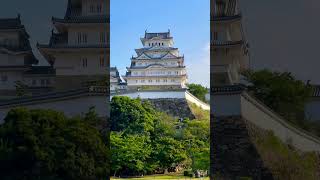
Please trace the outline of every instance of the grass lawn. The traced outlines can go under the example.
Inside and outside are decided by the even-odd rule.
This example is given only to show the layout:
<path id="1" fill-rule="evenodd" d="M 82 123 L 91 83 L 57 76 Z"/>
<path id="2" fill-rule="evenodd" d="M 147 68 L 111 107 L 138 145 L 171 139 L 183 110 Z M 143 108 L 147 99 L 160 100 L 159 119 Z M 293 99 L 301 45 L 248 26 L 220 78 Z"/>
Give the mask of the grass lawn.
<path id="1" fill-rule="evenodd" d="M 209 180 L 209 177 L 203 178 L 192 178 L 183 176 L 175 175 L 152 175 L 150 176 L 146 176 L 139 178 L 111 178 L 111 180 L 151 180 L 155 179 L 158 180 L 156 179 L 163 180 L 196 180 L 194 179 L 199 180 Z"/>

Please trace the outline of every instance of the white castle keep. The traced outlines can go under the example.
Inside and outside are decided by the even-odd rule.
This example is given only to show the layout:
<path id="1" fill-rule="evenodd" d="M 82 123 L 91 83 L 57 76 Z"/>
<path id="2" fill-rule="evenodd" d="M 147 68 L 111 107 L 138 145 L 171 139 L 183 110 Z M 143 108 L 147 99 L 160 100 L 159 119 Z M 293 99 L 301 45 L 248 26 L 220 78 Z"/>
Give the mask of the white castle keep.
<path id="1" fill-rule="evenodd" d="M 170 31 L 162 33 L 151 33 L 145 32 L 145 36 L 141 40 L 143 47 L 135 50 L 137 55 L 131 58 L 131 65 L 127 69 L 128 72 L 124 78 L 127 83 L 128 89 L 139 89 L 143 88 L 162 89 L 177 89 L 186 88 L 187 79 L 187 75 L 186 68 L 184 64 L 184 56 L 180 56 L 178 48 L 175 48 L 173 39 L 170 34 Z"/>

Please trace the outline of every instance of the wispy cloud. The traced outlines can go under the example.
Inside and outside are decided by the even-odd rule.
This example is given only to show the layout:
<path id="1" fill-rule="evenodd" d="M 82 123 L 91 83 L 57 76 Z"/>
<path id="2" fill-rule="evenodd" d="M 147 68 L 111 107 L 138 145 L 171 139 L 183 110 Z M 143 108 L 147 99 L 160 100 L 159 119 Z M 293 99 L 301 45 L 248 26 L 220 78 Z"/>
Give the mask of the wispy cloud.
<path id="1" fill-rule="evenodd" d="M 208 41 L 203 47 L 203 48 L 197 51 L 195 49 L 194 53 L 190 54 L 189 53 L 190 57 L 186 58 L 186 63 L 188 74 L 189 83 L 193 83 L 200 84 L 207 87 L 210 87 L 210 44 Z"/>

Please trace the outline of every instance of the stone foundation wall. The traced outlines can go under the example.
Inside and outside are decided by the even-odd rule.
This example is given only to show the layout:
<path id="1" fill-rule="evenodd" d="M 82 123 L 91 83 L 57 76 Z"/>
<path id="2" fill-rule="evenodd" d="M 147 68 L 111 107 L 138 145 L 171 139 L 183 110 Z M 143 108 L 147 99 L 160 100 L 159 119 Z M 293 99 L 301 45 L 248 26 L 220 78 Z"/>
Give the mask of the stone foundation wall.
<path id="1" fill-rule="evenodd" d="M 211 165 L 210 169 L 212 178 L 213 180 L 218 174 L 221 179 L 238 179 L 241 177 L 250 177 L 253 179 L 271 180 L 274 178 L 268 168 L 264 165 L 263 161 L 250 137 L 249 123 L 238 116 L 229 116 L 227 117 L 211 117 Z"/>
<path id="2" fill-rule="evenodd" d="M 195 119 L 195 117 L 192 112 L 190 108 L 186 99 L 180 99 L 169 98 L 165 99 L 147 99 L 143 101 L 149 101 L 154 107 L 154 108 L 158 110 L 166 113 L 172 116 L 179 118 L 184 118 Z"/>

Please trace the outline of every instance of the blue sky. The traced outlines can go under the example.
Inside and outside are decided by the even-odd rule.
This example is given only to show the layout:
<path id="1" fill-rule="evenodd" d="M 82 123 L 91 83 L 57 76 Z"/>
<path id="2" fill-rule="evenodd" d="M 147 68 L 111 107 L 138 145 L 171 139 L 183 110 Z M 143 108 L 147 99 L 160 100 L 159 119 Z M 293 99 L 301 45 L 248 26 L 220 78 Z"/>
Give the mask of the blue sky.
<path id="1" fill-rule="evenodd" d="M 135 54 L 134 49 L 142 47 L 140 39 L 144 34 L 145 30 L 149 32 L 164 32 L 170 30 L 175 42 L 175 46 L 180 49 L 180 53 L 185 55 L 185 62 L 187 67 L 189 82 L 201 84 L 209 87 L 210 77 L 210 50 L 209 46 L 210 36 L 210 0 L 121 0 L 111 0 L 110 26 L 111 30 L 111 65 L 115 66 L 119 69 L 121 74 L 125 73 L 126 69 L 130 64 L 130 57 Z"/>

